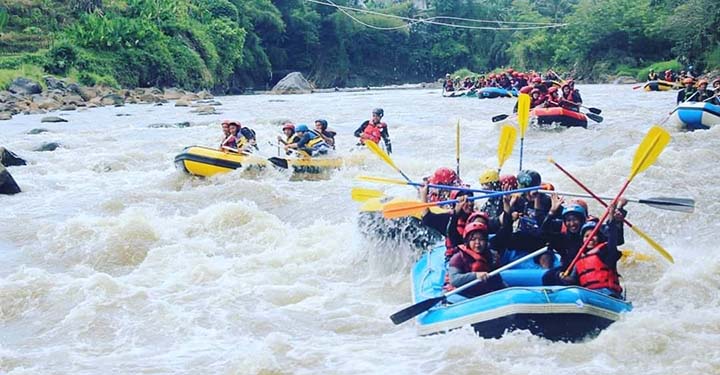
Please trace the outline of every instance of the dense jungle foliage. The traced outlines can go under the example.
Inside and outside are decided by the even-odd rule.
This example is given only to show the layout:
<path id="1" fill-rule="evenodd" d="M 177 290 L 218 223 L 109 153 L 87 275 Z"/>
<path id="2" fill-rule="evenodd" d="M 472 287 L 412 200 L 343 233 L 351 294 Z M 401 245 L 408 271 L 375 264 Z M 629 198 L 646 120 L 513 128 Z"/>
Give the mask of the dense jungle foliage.
<path id="1" fill-rule="evenodd" d="M 238 92 L 248 88 L 265 89 L 290 71 L 300 71 L 318 86 L 354 86 L 429 81 L 462 67 L 479 72 L 510 66 L 522 69 L 568 71 L 577 78 L 602 79 L 618 74 L 641 77 L 649 67 L 694 67 L 697 72 L 720 67 L 720 9 L 715 0 L 475 0 L 386 1 L 334 0 L 335 4 L 369 9 L 381 13 L 414 18 L 441 16 L 486 20 L 563 23 L 565 27 L 529 30 L 484 30 L 457 28 L 416 22 L 406 28 L 403 19 L 351 12 L 357 20 L 388 31 L 366 26 L 333 7 L 301 0 L 0 0 L 0 79 L 22 74 L 69 76 L 85 84 L 105 84 L 129 87 L 148 86 L 174 86 L 192 89 L 208 88 L 218 92 Z M 454 24 L 478 26 L 482 24 L 453 20 Z M 427 9 L 418 9 L 413 3 L 427 3 Z M 498 27 L 497 22 L 481 25 Z"/>

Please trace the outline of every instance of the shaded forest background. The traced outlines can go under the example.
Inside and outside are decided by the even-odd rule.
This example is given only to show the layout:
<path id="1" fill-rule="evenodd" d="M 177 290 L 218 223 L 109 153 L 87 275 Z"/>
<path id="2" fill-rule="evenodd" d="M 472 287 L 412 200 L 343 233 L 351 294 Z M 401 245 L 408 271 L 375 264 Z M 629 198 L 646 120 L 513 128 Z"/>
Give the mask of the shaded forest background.
<path id="1" fill-rule="evenodd" d="M 0 0 L 0 90 L 15 76 L 37 77 L 47 74 L 70 78 L 86 85 L 101 84 L 126 87 L 180 87 L 193 90 L 209 89 L 217 93 L 238 93 L 248 89 L 267 89 L 289 72 L 300 71 L 319 87 L 380 85 L 431 81 L 463 67 L 475 72 L 486 72 L 511 66 L 517 69 L 543 71 L 550 68 L 590 81 L 621 75 L 642 79 L 648 69 L 680 69 L 692 65 L 697 73 L 720 68 L 720 8 L 715 0 L 429 0 L 421 10 L 410 1 L 332 1 L 336 4 L 357 7 L 404 17 L 419 18 L 442 16 L 487 20 L 562 23 L 565 27 L 533 30 L 475 30 L 417 23 L 405 28 L 405 21 L 372 14 L 350 13 L 360 21 L 386 30 L 364 26 L 333 7 L 301 0 Z M 480 26 L 466 21 L 457 25 Z"/>

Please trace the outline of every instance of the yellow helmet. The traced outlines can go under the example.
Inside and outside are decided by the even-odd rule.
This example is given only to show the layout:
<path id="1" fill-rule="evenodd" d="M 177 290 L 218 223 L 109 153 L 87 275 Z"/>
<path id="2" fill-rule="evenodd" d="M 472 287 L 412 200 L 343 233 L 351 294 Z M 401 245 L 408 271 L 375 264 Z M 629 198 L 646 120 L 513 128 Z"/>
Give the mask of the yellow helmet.
<path id="1" fill-rule="evenodd" d="M 480 184 L 486 184 L 499 181 L 499 174 L 497 170 L 493 169 L 488 169 L 480 175 L 479 180 Z"/>

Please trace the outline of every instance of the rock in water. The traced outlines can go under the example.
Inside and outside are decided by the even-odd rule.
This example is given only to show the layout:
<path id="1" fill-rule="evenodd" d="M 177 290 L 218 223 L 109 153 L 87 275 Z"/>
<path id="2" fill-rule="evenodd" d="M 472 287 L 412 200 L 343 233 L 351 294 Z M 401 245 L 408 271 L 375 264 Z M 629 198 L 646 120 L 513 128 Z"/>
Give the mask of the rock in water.
<path id="1" fill-rule="evenodd" d="M 26 165 L 26 161 L 19 157 L 17 155 L 1 146 L 0 149 L 0 165 L 7 166 L 15 166 Z"/>
<path id="2" fill-rule="evenodd" d="M 41 119 L 41 123 L 45 123 L 47 122 L 52 123 L 63 122 L 67 122 L 69 121 L 65 119 L 57 116 L 46 116 L 48 117 L 44 117 Z"/>
<path id="3" fill-rule="evenodd" d="M 43 145 L 33 151 L 43 152 L 46 151 L 55 151 L 59 146 L 60 148 L 60 144 L 56 142 L 51 142 L 47 143 L 44 143 Z"/>
<path id="4" fill-rule="evenodd" d="M 22 191 L 13 178 L 4 166 L 0 165 L 0 194 L 13 195 Z"/>
<path id="5" fill-rule="evenodd" d="M 313 86 L 305 78 L 300 72 L 292 72 L 287 75 L 274 86 L 271 93 L 278 94 L 294 94 L 309 93 L 313 90 Z"/>

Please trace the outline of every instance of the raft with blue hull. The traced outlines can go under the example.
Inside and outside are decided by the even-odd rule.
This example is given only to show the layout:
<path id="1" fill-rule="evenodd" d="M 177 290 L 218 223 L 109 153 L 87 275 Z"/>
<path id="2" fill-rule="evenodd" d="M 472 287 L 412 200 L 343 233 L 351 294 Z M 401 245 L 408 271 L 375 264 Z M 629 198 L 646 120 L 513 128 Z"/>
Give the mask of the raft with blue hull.
<path id="1" fill-rule="evenodd" d="M 506 332 L 516 330 L 527 330 L 536 335 L 555 341 L 576 341 L 596 335 L 601 331 L 620 318 L 623 313 L 631 311 L 632 307 L 630 303 L 579 286 L 542 286 L 542 276 L 546 270 L 527 267 L 520 269 L 512 269 L 499 273 L 508 287 L 504 289 L 473 298 L 466 298 L 457 294 L 450 295 L 446 302 L 435 306 L 417 317 L 418 333 L 424 335 L 442 333 L 465 326 L 470 325 L 479 336 L 486 338 L 499 338 Z M 439 246 L 422 255 L 412 269 L 412 287 L 413 303 L 442 295 L 446 270 L 444 246 Z"/>
<path id="2" fill-rule="evenodd" d="M 675 123 L 685 129 L 689 130 L 708 129 L 713 126 L 720 124 L 720 106 L 704 102 L 688 102 L 678 105 L 671 113 L 671 117 Z"/>
<path id="3" fill-rule="evenodd" d="M 493 87 L 483 87 L 478 90 L 478 98 L 482 99 L 491 98 L 507 98 L 512 97 L 518 95 L 517 90 L 513 89 L 509 90 L 503 88 Z"/>

